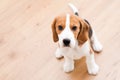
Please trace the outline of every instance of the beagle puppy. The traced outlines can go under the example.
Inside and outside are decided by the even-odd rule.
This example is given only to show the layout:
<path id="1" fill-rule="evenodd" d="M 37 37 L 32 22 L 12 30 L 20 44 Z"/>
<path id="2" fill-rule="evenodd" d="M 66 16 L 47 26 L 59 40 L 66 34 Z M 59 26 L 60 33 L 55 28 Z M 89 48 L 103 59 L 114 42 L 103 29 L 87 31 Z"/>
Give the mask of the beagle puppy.
<path id="1" fill-rule="evenodd" d="M 91 26 L 88 21 L 79 17 L 78 16 L 78 11 L 74 5 L 70 4 L 69 5 L 74 12 L 74 15 L 70 14 L 62 15 L 56 17 L 53 22 L 52 25 L 53 40 L 54 42 L 58 42 L 58 46 L 59 45 L 57 49 L 55 54 L 57 58 L 59 58 L 64 57 L 65 61 L 64 62 L 63 68 L 65 72 L 70 72 L 74 70 L 74 60 L 79 59 L 84 56 L 86 57 L 86 62 L 89 75 L 90 74 L 95 75 L 97 74 L 99 70 L 99 66 L 96 63 L 94 57 L 94 51 L 100 52 L 101 50 L 102 52 L 102 46 L 98 40 L 96 36 L 95 32 L 91 27 Z"/>

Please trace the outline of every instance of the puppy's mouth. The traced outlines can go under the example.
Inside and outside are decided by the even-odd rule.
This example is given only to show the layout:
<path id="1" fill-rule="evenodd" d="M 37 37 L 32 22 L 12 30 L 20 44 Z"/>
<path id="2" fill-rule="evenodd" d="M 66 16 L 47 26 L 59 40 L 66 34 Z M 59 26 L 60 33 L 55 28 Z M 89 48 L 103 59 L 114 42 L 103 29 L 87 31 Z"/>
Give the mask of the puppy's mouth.
<path id="1" fill-rule="evenodd" d="M 63 45 L 63 47 L 70 47 L 70 45 Z"/>

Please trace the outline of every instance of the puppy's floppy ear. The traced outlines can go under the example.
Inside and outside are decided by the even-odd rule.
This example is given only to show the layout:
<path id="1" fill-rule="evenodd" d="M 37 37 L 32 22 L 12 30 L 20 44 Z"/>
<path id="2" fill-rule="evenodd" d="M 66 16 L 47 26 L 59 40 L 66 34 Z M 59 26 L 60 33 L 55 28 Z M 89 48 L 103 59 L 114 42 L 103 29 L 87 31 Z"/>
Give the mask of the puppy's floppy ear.
<path id="1" fill-rule="evenodd" d="M 89 26 L 85 21 L 80 19 L 79 21 L 80 23 L 80 30 L 77 38 L 78 40 L 78 42 L 80 45 L 85 43 L 87 41 L 89 37 L 88 36 L 88 30 Z"/>
<path id="2" fill-rule="evenodd" d="M 55 24 L 56 26 L 56 17 L 53 22 L 51 27 L 52 27 L 53 39 L 54 42 L 57 42 L 58 40 L 58 35 L 57 34 Z"/>

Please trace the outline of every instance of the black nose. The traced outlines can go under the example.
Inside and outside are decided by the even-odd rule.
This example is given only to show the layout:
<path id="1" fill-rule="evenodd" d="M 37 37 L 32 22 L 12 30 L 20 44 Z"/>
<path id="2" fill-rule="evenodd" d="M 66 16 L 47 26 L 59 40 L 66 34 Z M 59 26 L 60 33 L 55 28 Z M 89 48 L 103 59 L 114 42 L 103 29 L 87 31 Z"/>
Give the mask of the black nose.
<path id="1" fill-rule="evenodd" d="M 63 42 L 65 46 L 69 46 L 70 42 L 70 40 L 68 39 L 64 39 Z"/>

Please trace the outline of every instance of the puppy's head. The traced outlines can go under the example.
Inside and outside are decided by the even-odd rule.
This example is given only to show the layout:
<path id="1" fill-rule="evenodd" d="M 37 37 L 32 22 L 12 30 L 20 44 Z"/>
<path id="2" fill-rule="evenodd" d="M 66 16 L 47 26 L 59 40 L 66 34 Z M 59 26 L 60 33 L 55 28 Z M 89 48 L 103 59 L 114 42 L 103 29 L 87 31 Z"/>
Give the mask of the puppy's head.
<path id="1" fill-rule="evenodd" d="M 77 45 L 79 44 L 80 45 L 84 43 L 88 40 L 88 24 L 86 24 L 86 22 L 78 17 L 79 16 L 72 15 L 66 14 L 68 15 L 64 15 L 56 17 L 53 22 L 52 25 L 53 38 L 54 42 L 57 42 L 58 40 L 60 47 L 69 47 L 73 48 Z"/>

